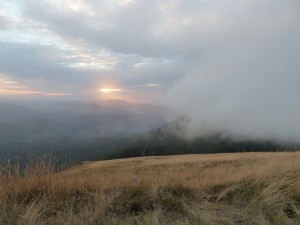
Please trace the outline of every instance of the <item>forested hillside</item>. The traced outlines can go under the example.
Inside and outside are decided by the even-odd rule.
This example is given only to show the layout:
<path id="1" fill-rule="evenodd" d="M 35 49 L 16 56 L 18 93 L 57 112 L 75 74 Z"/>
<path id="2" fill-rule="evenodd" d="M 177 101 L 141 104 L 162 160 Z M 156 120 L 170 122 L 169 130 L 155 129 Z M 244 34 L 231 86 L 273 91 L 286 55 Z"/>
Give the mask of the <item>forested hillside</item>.
<path id="1" fill-rule="evenodd" d="M 203 153 L 249 152 L 283 151 L 292 150 L 298 150 L 299 145 L 292 143 L 281 143 L 271 139 L 263 139 L 259 140 L 251 139 L 240 139 L 227 135 L 221 132 L 217 133 L 213 133 L 195 136 L 193 137 L 186 137 L 184 133 L 184 124 L 187 120 L 184 118 L 180 118 L 180 119 L 172 122 L 150 132 L 145 133 L 134 138 L 129 141 L 117 151 L 111 154 L 110 158 L 121 158 L 145 156 L 165 155 L 169 155 Z"/>

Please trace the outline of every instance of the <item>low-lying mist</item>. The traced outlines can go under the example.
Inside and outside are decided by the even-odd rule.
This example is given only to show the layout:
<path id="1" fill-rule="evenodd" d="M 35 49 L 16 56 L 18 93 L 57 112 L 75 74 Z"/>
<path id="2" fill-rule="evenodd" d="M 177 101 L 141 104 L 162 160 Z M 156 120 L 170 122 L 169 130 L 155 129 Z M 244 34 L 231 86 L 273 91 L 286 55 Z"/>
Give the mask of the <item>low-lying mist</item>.
<path id="1" fill-rule="evenodd" d="M 22 101 L 0 102 L 0 160 L 6 158 L 25 157 L 29 152 L 42 154 L 47 153 L 52 153 L 58 156 L 66 156 L 78 160 L 94 160 L 102 158 L 120 146 L 127 140 L 141 133 L 150 131 L 163 125 L 167 122 L 164 113 L 165 109 L 161 106 L 112 101 L 102 102 L 80 101 L 37 101 Z"/>

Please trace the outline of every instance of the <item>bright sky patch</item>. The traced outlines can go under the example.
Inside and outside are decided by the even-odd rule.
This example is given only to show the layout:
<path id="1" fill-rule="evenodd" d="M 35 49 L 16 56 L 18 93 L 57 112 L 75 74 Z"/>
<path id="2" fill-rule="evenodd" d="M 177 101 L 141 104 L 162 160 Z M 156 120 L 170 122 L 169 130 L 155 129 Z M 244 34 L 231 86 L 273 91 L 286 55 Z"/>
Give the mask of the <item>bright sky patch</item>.
<path id="1" fill-rule="evenodd" d="M 103 88 L 99 90 L 102 91 L 100 92 L 107 93 L 119 92 L 123 91 L 123 89 L 119 89 L 107 88 Z"/>

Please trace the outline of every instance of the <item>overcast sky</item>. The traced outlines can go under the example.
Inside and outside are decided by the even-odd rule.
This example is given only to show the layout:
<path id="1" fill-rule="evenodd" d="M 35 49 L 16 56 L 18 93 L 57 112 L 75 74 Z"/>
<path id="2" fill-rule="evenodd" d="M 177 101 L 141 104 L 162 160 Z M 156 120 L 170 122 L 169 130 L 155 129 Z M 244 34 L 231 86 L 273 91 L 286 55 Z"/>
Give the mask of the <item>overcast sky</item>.
<path id="1" fill-rule="evenodd" d="M 103 93 L 112 98 L 121 98 L 125 100 L 148 101 L 154 101 L 161 96 L 185 75 L 193 61 L 201 59 L 212 46 L 205 46 L 210 38 L 208 34 L 211 25 L 215 26 L 218 19 L 216 13 L 212 11 L 215 4 L 197 1 L 174 1 L 92 0 L 88 1 L 78 0 L 59 1 L 55 0 L 0 0 L 0 80 L 0 95 L 15 96 L 50 96 L 87 99 L 102 97 L 98 90 L 102 88 L 121 89 L 118 93 Z"/>
<path id="2" fill-rule="evenodd" d="M 299 116 L 300 112 L 300 0 L 130 0 L 43 0 L 0 0 L 0 96 L 4 98 L 27 97 L 86 99 L 121 99 L 129 101 L 160 102 L 194 119 L 190 130 L 225 130 L 230 133 L 256 137 L 285 137 L 299 140 L 300 136 Z"/>
<path id="3" fill-rule="evenodd" d="M 232 67 L 240 68 L 245 74 L 252 70 L 254 62 L 250 62 L 256 53 L 253 49 L 257 48 L 264 59 L 280 54 L 285 55 L 277 57 L 286 58 L 291 53 L 292 64 L 298 60 L 299 41 L 299 0 L 171 0 L 167 1 L 159 0 L 87 0 L 70 0 L 66 1 L 50 0 L 0 0 L 0 95 L 58 96 L 72 98 L 90 99 L 100 97 L 104 94 L 98 93 L 100 88 L 122 89 L 108 97 L 144 101 L 154 101 L 159 97 L 164 96 L 193 73 L 200 77 L 195 85 L 203 84 L 212 71 L 202 71 L 211 63 L 216 76 L 223 77 L 227 75 L 219 69 L 225 63 Z M 272 49 L 277 42 L 283 46 Z M 289 68 L 283 68 L 286 72 Z"/>

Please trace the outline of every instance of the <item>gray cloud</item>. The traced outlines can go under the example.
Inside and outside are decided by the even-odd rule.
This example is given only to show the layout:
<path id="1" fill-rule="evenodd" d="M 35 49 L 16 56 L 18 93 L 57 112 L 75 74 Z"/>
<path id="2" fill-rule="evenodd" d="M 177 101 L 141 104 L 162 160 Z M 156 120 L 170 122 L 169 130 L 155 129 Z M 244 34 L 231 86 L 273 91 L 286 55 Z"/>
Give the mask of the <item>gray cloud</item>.
<path id="1" fill-rule="evenodd" d="M 71 80 L 70 74 L 74 72 L 60 64 L 59 57 L 60 52 L 56 49 L 49 46 L 45 46 L 28 44 L 13 43 L 5 42 L 0 43 L 1 46 L 0 51 L 1 63 L 0 67 L 2 72 L 9 74 L 14 74 L 15 77 L 20 78 L 26 78 L 30 79 L 39 78 L 46 78 L 50 80 L 58 81 L 67 80 Z"/>
<path id="2" fill-rule="evenodd" d="M 87 97 L 85 91 L 90 84 L 92 79 L 99 75 L 99 72 L 91 70 L 88 74 L 83 70 L 71 68 L 61 63 L 67 61 L 61 58 L 61 51 L 53 47 L 20 43 L 6 43 L 0 42 L 0 56 L 1 60 L 0 65 L 0 69 L 1 73 L 5 74 L 31 89 L 52 92 L 61 92 L 74 93 L 80 96 L 84 94 L 82 97 Z"/>
<path id="3" fill-rule="evenodd" d="M 4 17 L 0 14 L 0 29 L 5 29 L 7 27 L 7 23 Z"/>
<path id="4" fill-rule="evenodd" d="M 168 57 L 174 55 L 180 56 L 184 54 L 190 55 L 199 54 L 206 50 L 207 46 L 212 40 L 212 34 L 216 33 L 219 27 L 215 25 L 214 16 L 211 11 L 211 4 L 202 2 L 201 4 L 194 1 L 189 1 L 199 6 L 197 11 L 187 8 L 183 10 L 181 8 L 183 4 L 180 0 L 173 3 L 155 0 L 150 2 L 144 1 L 136 1 L 134 4 L 124 7 L 114 5 L 114 11 L 110 13 L 105 13 L 102 8 L 105 7 L 105 1 L 90 1 L 86 3 L 93 9 L 92 12 L 96 16 L 91 17 L 79 11 L 70 11 L 58 7 L 51 1 L 39 2 L 41 1 L 27 1 L 32 3 L 26 5 L 25 15 L 29 18 L 47 24 L 48 28 L 67 38 L 78 39 L 83 39 L 88 43 L 103 47 L 119 53 L 140 55 L 146 57 Z"/>

